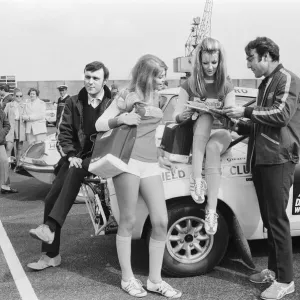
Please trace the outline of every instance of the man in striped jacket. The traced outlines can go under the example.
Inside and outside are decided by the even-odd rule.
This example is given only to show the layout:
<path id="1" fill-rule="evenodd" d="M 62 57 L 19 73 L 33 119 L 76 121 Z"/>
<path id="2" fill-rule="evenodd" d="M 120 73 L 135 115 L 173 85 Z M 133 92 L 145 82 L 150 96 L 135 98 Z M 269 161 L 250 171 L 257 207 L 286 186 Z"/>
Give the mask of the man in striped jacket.
<path id="1" fill-rule="evenodd" d="M 265 77 L 259 87 L 257 106 L 244 108 L 238 107 L 228 107 L 226 111 L 228 116 L 235 118 L 243 117 L 248 118 L 248 122 L 239 121 L 236 131 L 240 134 L 249 136 L 247 159 L 247 166 L 252 173 L 263 222 L 268 231 L 268 248 L 269 252 L 268 263 L 268 268 L 259 273 L 250 276 L 250 281 L 257 283 L 273 282 L 261 295 L 261 299 L 280 299 L 286 295 L 294 292 L 292 246 L 289 221 L 286 212 L 289 196 L 289 192 L 293 182 L 295 167 L 299 160 L 300 138 L 300 108 L 299 104 L 300 80 L 297 76 L 283 67 L 279 62 L 279 46 L 270 39 L 265 37 L 259 37 L 247 44 L 245 50 L 247 57 L 247 67 L 252 70 L 256 78 Z"/>

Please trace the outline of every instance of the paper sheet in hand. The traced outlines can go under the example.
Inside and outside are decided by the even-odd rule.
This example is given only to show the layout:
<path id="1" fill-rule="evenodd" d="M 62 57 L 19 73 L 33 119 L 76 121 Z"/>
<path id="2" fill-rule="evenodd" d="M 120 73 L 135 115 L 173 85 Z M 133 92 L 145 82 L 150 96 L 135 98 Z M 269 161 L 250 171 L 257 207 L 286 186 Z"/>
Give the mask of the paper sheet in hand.
<path id="1" fill-rule="evenodd" d="M 194 109 L 200 112 L 205 113 L 209 113 L 215 117 L 218 118 L 224 118 L 231 119 L 221 110 L 223 109 L 211 108 L 210 108 L 204 105 L 202 106 L 201 107 L 196 105 L 191 102 L 188 102 L 188 103 L 184 105 L 189 108 Z"/>

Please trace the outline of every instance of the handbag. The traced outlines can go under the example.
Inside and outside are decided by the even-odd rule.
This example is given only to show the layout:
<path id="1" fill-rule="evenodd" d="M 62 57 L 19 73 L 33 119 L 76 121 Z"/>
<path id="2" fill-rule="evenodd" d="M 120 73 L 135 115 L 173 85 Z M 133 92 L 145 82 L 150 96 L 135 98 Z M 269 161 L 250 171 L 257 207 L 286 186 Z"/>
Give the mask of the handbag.
<path id="1" fill-rule="evenodd" d="M 104 179 L 113 177 L 118 175 L 124 172 L 128 172 L 128 163 L 131 156 L 132 150 L 135 142 L 137 130 L 135 126 L 122 125 L 115 128 L 103 133 L 103 132 L 97 134 L 89 167 L 88 171 Z"/>
<path id="2" fill-rule="evenodd" d="M 162 149 L 165 151 L 165 155 L 170 161 L 184 163 L 188 163 L 193 141 L 193 127 L 194 121 L 190 119 L 179 124 L 173 123 L 166 125 L 163 134 L 160 147 Z"/>

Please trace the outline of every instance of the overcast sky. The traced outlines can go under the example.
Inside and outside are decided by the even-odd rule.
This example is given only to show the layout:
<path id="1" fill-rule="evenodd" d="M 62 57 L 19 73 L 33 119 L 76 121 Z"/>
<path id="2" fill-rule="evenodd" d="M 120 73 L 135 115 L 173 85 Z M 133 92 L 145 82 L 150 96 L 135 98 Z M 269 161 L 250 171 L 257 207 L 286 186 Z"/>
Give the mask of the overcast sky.
<path id="1" fill-rule="evenodd" d="M 110 70 L 110 79 L 128 79 L 132 67 L 140 56 L 147 53 L 155 54 L 165 61 L 169 67 L 168 78 L 179 78 L 181 74 L 173 73 L 173 58 L 185 55 L 184 46 L 190 33 L 192 18 L 203 15 L 205 0 L 0 0 L 1 47 L 0 58 L 0 75 L 16 75 L 17 80 L 81 80 L 85 64 L 95 60 L 102 60 Z M 213 0 L 211 35 L 222 42 L 226 51 L 229 75 L 233 78 L 253 78 L 253 73 L 246 68 L 244 49 L 247 42 L 258 36 L 269 36 L 280 46 L 282 64 L 293 72 L 300 76 L 300 0 Z"/>

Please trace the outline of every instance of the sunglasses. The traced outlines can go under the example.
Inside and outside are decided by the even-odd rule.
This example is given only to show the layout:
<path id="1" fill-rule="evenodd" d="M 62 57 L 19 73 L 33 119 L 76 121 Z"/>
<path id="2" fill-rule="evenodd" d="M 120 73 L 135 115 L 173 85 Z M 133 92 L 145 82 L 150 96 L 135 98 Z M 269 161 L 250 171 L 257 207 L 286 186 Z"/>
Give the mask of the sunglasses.
<path id="1" fill-rule="evenodd" d="M 15 97 L 19 98 L 23 97 L 23 95 L 16 95 Z"/>

